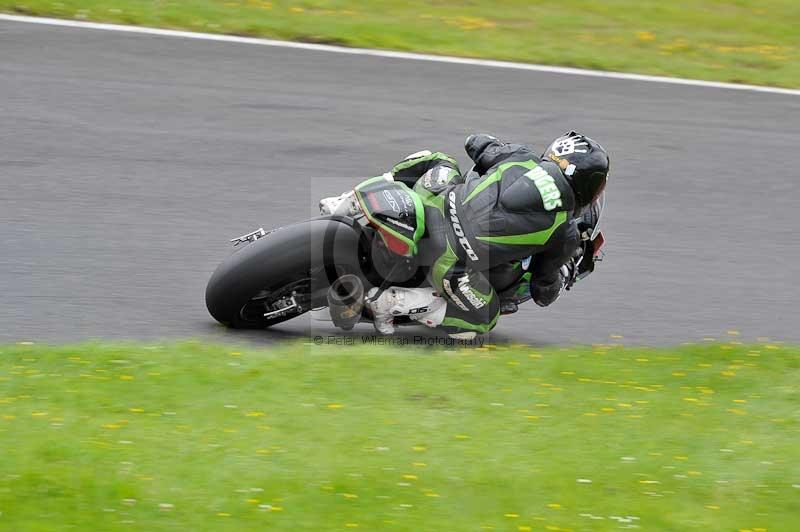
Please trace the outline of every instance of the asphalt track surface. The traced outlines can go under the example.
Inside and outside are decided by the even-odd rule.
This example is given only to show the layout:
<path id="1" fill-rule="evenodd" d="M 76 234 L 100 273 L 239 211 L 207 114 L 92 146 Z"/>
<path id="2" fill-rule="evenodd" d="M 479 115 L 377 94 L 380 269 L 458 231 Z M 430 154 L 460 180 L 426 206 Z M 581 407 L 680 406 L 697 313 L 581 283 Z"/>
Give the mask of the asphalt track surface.
<path id="1" fill-rule="evenodd" d="M 0 22 L 0 342 L 80 340 L 90 338 L 208 338 L 213 340 L 267 342 L 300 336 L 336 334 L 328 325 L 300 318 L 269 331 L 234 332 L 216 325 L 204 308 L 204 285 L 216 265 L 230 252 L 227 239 L 261 226 L 268 228 L 313 216 L 318 198 L 343 192 L 361 178 L 377 175 L 406 154 L 428 147 L 449 152 L 467 164 L 461 145 L 467 133 L 484 132 L 541 146 L 570 127 L 600 139 L 612 155 L 613 172 L 605 221 L 607 257 L 596 273 L 546 311 L 532 304 L 501 320 L 489 340 L 536 344 L 619 342 L 656 345 L 725 337 L 730 330 L 740 331 L 740 339 L 800 340 L 797 281 L 800 277 L 797 152 L 800 145 L 800 97 L 415 61 Z M 369 335 L 371 325 L 356 330 Z"/>

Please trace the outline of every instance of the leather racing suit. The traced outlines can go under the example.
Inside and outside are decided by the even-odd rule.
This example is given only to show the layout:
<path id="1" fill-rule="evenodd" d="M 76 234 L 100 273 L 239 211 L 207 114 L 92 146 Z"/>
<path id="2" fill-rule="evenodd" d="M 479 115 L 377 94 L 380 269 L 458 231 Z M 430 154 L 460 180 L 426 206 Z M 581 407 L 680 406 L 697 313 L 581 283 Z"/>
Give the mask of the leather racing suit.
<path id="1" fill-rule="evenodd" d="M 573 191 L 558 165 L 548 160 L 544 161 L 528 146 L 503 142 L 489 135 L 472 135 L 466 140 L 465 149 L 475 164 L 474 171 L 465 177 L 453 158 L 441 152 L 424 151 L 411 155 L 392 168 L 394 180 L 403 182 L 420 195 L 426 214 L 426 235 L 419 243 L 419 253 L 430 257 L 429 283 L 448 302 L 441 326 L 449 335 L 470 332 L 481 334 L 494 328 L 500 313 L 500 301 L 488 275 L 493 269 L 519 265 L 526 257 L 532 257 L 528 269 L 533 300 L 541 306 L 547 306 L 557 299 L 565 283 L 562 267 L 570 261 L 581 242 L 573 217 L 576 204 Z"/>

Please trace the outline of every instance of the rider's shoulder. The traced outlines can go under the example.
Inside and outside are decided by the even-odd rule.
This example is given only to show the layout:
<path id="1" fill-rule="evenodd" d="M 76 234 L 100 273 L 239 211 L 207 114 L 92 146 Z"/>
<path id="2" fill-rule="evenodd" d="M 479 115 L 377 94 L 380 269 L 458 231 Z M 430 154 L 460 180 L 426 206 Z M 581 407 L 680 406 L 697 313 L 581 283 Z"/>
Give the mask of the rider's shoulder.
<path id="1" fill-rule="evenodd" d="M 552 181 L 545 179 L 544 182 L 550 181 L 559 191 L 561 201 L 560 210 L 572 211 L 575 207 L 575 198 L 574 193 L 559 165 L 552 161 L 546 159 L 538 162 L 538 167 L 549 176 Z"/>
<path id="2" fill-rule="evenodd" d="M 510 210 L 520 212 L 545 212 L 572 211 L 575 206 L 575 198 L 571 187 L 564 176 L 559 166 L 553 162 L 548 160 L 541 161 L 537 158 L 536 160 L 519 161 L 523 164 L 508 167 L 508 171 L 515 168 L 509 175 L 504 172 L 500 203 Z M 532 162 L 537 164 L 528 164 Z"/>
<path id="3" fill-rule="evenodd" d="M 486 175 L 499 171 L 505 171 L 514 167 L 521 167 L 530 165 L 530 163 L 540 164 L 540 159 L 530 146 L 518 144 L 508 144 L 502 147 L 502 154 L 497 154 L 498 156 L 491 167 L 487 169 Z"/>

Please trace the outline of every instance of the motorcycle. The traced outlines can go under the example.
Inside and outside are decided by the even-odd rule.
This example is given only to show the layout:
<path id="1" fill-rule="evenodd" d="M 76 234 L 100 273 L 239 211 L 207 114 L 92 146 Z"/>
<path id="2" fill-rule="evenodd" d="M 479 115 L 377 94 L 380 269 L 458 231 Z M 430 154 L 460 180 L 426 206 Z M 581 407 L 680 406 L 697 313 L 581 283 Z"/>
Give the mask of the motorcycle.
<path id="1" fill-rule="evenodd" d="M 358 322 L 372 322 L 372 316 L 364 302 L 365 295 L 371 287 L 379 287 L 379 292 L 390 286 L 416 287 L 428 286 L 426 274 L 436 258 L 416 251 L 431 247 L 418 245 L 426 238 L 444 238 L 443 231 L 432 230 L 434 214 L 424 205 L 418 194 L 404 184 L 381 176 L 364 181 L 353 189 L 361 209 L 355 216 L 324 215 L 268 231 L 261 228 L 230 240 L 237 250 L 219 265 L 208 282 L 205 295 L 208 311 L 219 322 L 232 328 L 262 329 L 273 326 L 311 311 L 328 312 L 334 325 L 345 330 L 352 329 Z M 586 208 L 577 222 L 582 239 L 566 288 L 593 272 L 596 263 L 602 260 L 604 237 L 598 228 L 604 205 L 604 197 Z M 515 263 L 493 268 L 485 272 L 500 298 L 502 315 L 516 312 L 519 306 L 531 299 L 527 269 L 531 261 L 530 257 Z M 406 317 L 395 318 L 395 325 L 419 324 Z"/>

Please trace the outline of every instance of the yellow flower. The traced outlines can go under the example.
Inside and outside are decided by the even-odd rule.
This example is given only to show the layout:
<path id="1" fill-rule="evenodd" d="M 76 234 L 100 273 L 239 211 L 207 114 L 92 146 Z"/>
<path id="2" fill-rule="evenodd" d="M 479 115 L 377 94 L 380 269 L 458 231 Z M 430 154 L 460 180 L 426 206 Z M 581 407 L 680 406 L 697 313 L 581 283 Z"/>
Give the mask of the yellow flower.
<path id="1" fill-rule="evenodd" d="M 461 30 L 470 31 L 480 29 L 490 29 L 496 27 L 496 23 L 492 21 L 480 17 L 460 16 L 453 19 L 446 19 L 445 22 L 450 25 L 457 25 Z"/>

